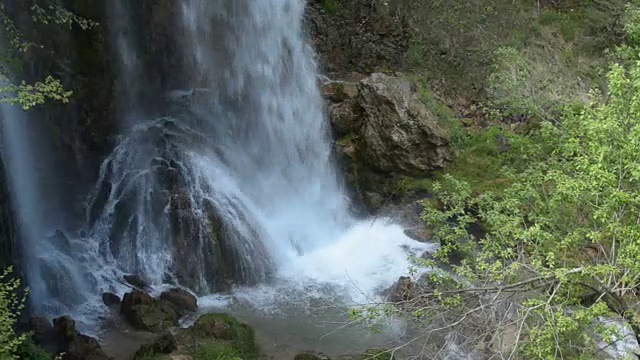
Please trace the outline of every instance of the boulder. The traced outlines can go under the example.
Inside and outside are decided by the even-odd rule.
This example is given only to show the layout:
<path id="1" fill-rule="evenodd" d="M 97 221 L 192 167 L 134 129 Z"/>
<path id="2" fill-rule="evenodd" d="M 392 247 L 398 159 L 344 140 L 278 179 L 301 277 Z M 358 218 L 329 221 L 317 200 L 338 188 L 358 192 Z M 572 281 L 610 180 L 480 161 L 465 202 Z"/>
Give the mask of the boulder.
<path id="1" fill-rule="evenodd" d="M 120 305 L 121 301 L 121 300 L 118 295 L 109 292 L 105 292 L 102 296 L 102 300 L 105 305 L 109 307 L 116 307 Z"/>
<path id="2" fill-rule="evenodd" d="M 167 302 L 178 314 L 183 315 L 197 311 L 197 298 L 186 290 L 179 288 L 174 288 L 164 292 L 160 296 L 160 300 Z"/>
<path id="3" fill-rule="evenodd" d="M 409 277 L 401 276 L 396 283 L 384 292 L 384 295 L 386 295 L 388 301 L 392 303 L 399 303 L 410 300 L 415 297 L 417 289 L 417 284 Z"/>
<path id="4" fill-rule="evenodd" d="M 255 338 L 253 329 L 246 324 L 239 321 L 230 315 L 219 313 L 202 315 L 188 331 L 193 339 L 205 339 L 208 341 L 215 341 L 219 344 L 227 347 L 242 355 L 242 358 L 252 359 L 258 357 L 259 351 Z"/>
<path id="5" fill-rule="evenodd" d="M 96 339 L 86 335 L 78 333 L 76 329 L 75 321 L 68 316 L 64 316 L 53 320 L 54 331 L 58 346 L 57 353 L 64 353 L 62 360 L 111 360 L 111 358 L 105 354 L 100 345 Z"/>
<path id="6" fill-rule="evenodd" d="M 48 319 L 44 317 L 33 317 L 29 319 L 28 328 L 32 333 L 32 338 L 35 344 L 41 347 L 50 352 L 55 352 L 57 349 L 57 345 L 56 334 L 52 322 Z"/>
<path id="7" fill-rule="evenodd" d="M 342 83 L 328 82 L 323 88 L 328 104 L 328 108 L 332 129 L 336 138 L 336 154 L 341 166 L 345 168 L 347 181 L 354 192 L 354 197 L 362 202 L 369 211 L 377 211 L 386 206 L 389 201 L 401 198 L 408 189 L 403 184 L 412 180 L 426 178 L 435 170 L 441 169 L 453 159 L 449 145 L 455 118 L 452 111 L 427 92 L 419 92 L 415 83 L 408 77 L 375 73 L 357 82 L 356 92 Z"/>
<path id="8" fill-rule="evenodd" d="M 128 275 L 124 275 L 123 278 L 127 283 L 135 287 L 140 289 L 144 289 L 148 286 L 145 280 L 139 275 L 134 274 L 130 274 Z"/>
<path id="9" fill-rule="evenodd" d="M 123 299 L 120 311 L 126 321 L 136 329 L 153 332 L 160 332 L 178 324 L 179 316 L 169 303 L 165 301 L 155 299 L 148 294 L 138 290 L 125 294 Z"/>
<path id="10" fill-rule="evenodd" d="M 155 355 L 160 354 L 169 354 L 176 350 L 177 350 L 177 343 L 175 338 L 170 332 L 165 332 L 153 341 L 147 344 L 143 344 L 134 356 L 134 360 L 147 359 Z"/>
<path id="11" fill-rule="evenodd" d="M 408 79 L 376 73 L 360 82 L 358 89 L 357 103 L 364 111 L 362 128 L 358 132 L 363 145 L 361 157 L 371 166 L 385 172 L 424 175 L 433 170 L 441 168 L 452 158 L 448 146 L 451 135 L 437 115 L 428 108 L 419 97 L 415 85 Z"/>
<path id="12" fill-rule="evenodd" d="M 310 352 L 305 352 L 297 354 L 294 358 L 294 360 L 330 360 L 330 359 L 326 354 L 319 352 L 312 351 Z"/>

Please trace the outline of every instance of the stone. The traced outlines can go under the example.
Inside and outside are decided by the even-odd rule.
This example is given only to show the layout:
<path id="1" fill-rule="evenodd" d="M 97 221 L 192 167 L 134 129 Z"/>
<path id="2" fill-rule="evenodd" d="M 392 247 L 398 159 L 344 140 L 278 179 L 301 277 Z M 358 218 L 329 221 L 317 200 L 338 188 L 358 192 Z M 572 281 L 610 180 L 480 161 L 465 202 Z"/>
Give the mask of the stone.
<path id="1" fill-rule="evenodd" d="M 188 313 L 196 312 L 198 307 L 197 304 L 197 299 L 194 295 L 187 291 L 183 289 L 179 288 L 174 288 L 164 292 L 160 296 L 160 300 L 166 301 L 177 313 L 181 315 L 185 315 Z"/>
<path id="2" fill-rule="evenodd" d="M 202 315 L 188 331 L 195 340 L 200 339 L 215 340 L 234 349 L 245 358 L 257 358 L 259 351 L 255 338 L 253 329 L 246 324 L 229 315 L 220 313 Z"/>
<path id="3" fill-rule="evenodd" d="M 452 157 L 448 147 L 451 135 L 441 120 L 422 102 L 414 88 L 412 81 L 401 77 L 394 77 L 376 73 L 360 82 L 358 89 L 357 103 L 364 111 L 362 126 L 359 133 L 363 146 L 361 159 L 381 171 L 411 175 L 424 175 L 436 169 L 442 168 Z"/>
<path id="4" fill-rule="evenodd" d="M 53 352 L 57 351 L 56 336 L 52 322 L 48 319 L 44 317 L 33 317 L 29 319 L 28 327 L 32 334 L 32 338 L 35 344 L 43 348 L 48 351 Z"/>
<path id="5" fill-rule="evenodd" d="M 325 94 L 329 100 L 328 109 L 332 130 L 337 139 L 335 143 L 336 156 L 341 167 L 345 168 L 347 184 L 354 192 L 353 197 L 361 202 L 365 209 L 371 212 L 376 212 L 393 204 L 407 195 L 416 196 L 419 191 L 402 184 L 411 183 L 411 179 L 423 179 L 429 177 L 433 172 L 446 166 L 453 158 L 449 145 L 456 119 L 451 110 L 432 95 L 419 94 L 416 85 L 409 77 L 400 75 L 396 76 L 374 73 L 358 82 L 356 92 L 341 92 L 334 87 L 325 86 Z"/>
<path id="6" fill-rule="evenodd" d="M 102 300 L 105 305 L 109 307 L 116 307 L 120 305 L 121 304 L 121 300 L 119 296 L 113 293 L 108 292 L 104 292 L 102 296 Z"/>
<path id="7" fill-rule="evenodd" d="M 73 319 L 67 316 L 63 316 L 53 320 L 53 326 L 58 346 L 57 353 L 64 353 L 63 360 L 113 360 L 105 354 L 97 340 L 91 337 L 77 332 L 75 322 Z"/>
<path id="8" fill-rule="evenodd" d="M 177 350 L 177 343 L 175 338 L 170 332 L 165 332 L 153 341 L 147 344 L 143 344 L 134 356 L 134 360 L 138 360 L 143 359 L 159 354 L 169 354 L 176 350 Z"/>
<path id="9" fill-rule="evenodd" d="M 361 110 L 352 98 L 341 103 L 335 104 L 331 104 L 329 107 L 329 115 L 332 128 L 335 135 L 340 136 L 346 135 L 357 130 L 362 123 L 362 119 Z"/>
<path id="10" fill-rule="evenodd" d="M 156 300 L 148 294 L 138 290 L 125 294 L 123 299 L 120 311 L 126 321 L 136 329 L 153 332 L 161 332 L 171 327 L 178 325 L 179 315 L 167 302 Z"/>
<path id="11" fill-rule="evenodd" d="M 401 276 L 396 283 L 383 293 L 387 296 L 387 300 L 392 303 L 399 303 L 411 300 L 415 295 L 417 284 L 409 277 Z"/>
<path id="12" fill-rule="evenodd" d="M 145 280 L 139 275 L 134 274 L 130 274 L 128 275 L 124 275 L 123 278 L 126 282 L 135 287 L 140 289 L 144 289 L 148 286 Z"/>
<path id="13" fill-rule="evenodd" d="M 322 91 L 324 98 L 332 102 L 342 102 L 346 100 L 350 99 L 356 96 L 357 92 L 356 83 L 341 81 L 326 81 L 322 86 Z"/>
<path id="14" fill-rule="evenodd" d="M 311 351 L 309 352 L 305 352 L 297 354 L 294 358 L 294 360 L 330 360 L 330 359 L 326 354 L 319 352 Z"/>

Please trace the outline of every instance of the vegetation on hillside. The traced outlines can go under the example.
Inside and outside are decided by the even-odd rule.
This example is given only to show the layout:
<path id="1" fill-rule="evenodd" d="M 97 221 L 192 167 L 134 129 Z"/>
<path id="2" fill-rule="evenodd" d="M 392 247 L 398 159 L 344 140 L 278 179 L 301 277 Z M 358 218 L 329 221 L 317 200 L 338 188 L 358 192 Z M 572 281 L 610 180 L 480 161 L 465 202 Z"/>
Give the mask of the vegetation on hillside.
<path id="1" fill-rule="evenodd" d="M 461 59 L 483 53 L 469 50 L 495 48 L 490 59 L 460 60 L 460 67 L 475 66 L 488 70 L 478 82 L 484 91 L 481 116 L 456 141 L 457 162 L 432 179 L 416 180 L 412 186 L 427 188 L 434 197 L 424 202 L 424 220 L 441 246 L 431 259 L 416 259 L 416 265 L 439 270 L 404 284 L 403 302 L 355 314 L 359 316 L 396 312 L 411 319 L 419 330 L 417 337 L 426 358 L 441 358 L 443 349 L 453 343 L 492 359 L 595 359 L 603 357 L 603 346 L 620 340 L 626 328 L 640 342 L 640 160 L 640 9 L 619 1 L 590 1 L 563 9 L 545 9 L 529 24 L 488 45 L 470 40 L 473 46 L 460 44 Z M 491 17 L 495 8 L 483 13 L 477 8 L 472 16 Z M 445 80 L 464 78 L 451 73 Z M 518 17 L 512 9 L 501 13 Z M 597 35 L 597 29 L 608 29 Z"/>

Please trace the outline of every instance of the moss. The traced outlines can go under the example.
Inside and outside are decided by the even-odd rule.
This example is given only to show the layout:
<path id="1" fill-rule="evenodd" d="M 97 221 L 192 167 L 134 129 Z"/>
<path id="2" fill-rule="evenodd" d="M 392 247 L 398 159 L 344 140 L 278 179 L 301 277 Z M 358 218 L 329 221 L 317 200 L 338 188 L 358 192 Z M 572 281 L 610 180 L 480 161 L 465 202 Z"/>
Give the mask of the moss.
<path id="1" fill-rule="evenodd" d="M 244 360 L 249 358 L 244 357 L 242 353 L 232 346 L 216 343 L 203 343 L 197 345 L 193 351 L 192 356 L 194 360 Z"/>
<path id="2" fill-rule="evenodd" d="M 223 349 L 230 354 L 239 354 L 245 360 L 257 359 L 259 353 L 259 349 L 256 343 L 253 329 L 246 324 L 227 314 L 217 313 L 204 315 L 199 318 L 190 330 L 192 335 L 198 343 L 201 339 L 206 341 L 198 344 L 194 351 L 196 352 L 200 351 L 204 354 L 224 354 Z M 205 357 L 202 359 L 217 359 L 214 357 Z M 219 359 L 227 359 L 225 356 Z M 203 349 L 197 350 L 203 346 Z"/>
<path id="3" fill-rule="evenodd" d="M 337 13 L 339 9 L 339 5 L 337 1 L 338 0 L 323 0 L 322 2 L 322 6 L 323 10 L 329 14 L 333 14 Z"/>

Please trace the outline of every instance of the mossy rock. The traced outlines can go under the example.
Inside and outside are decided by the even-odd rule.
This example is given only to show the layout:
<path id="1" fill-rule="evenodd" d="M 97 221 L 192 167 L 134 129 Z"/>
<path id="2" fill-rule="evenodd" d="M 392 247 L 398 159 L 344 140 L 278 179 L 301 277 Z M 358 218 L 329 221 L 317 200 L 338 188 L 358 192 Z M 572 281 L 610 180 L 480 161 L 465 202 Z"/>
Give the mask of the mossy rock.
<path id="1" fill-rule="evenodd" d="M 135 328 L 141 330 L 153 332 L 161 332 L 171 327 L 178 325 L 179 316 L 169 302 L 162 300 L 156 300 L 150 295 L 139 290 L 135 290 L 124 295 L 121 306 L 120 312 L 129 324 Z"/>
<path id="2" fill-rule="evenodd" d="M 192 337 L 198 344 L 194 351 L 196 352 L 229 354 L 229 360 L 238 355 L 243 360 L 257 359 L 259 353 L 259 349 L 256 343 L 253 329 L 246 324 L 229 315 L 220 313 L 214 313 L 201 316 L 189 330 Z M 227 359 L 226 355 L 220 359 Z M 218 357 L 211 357 L 211 359 L 218 359 Z M 209 357 L 205 357 L 202 359 L 209 359 Z"/>
<path id="3" fill-rule="evenodd" d="M 191 355 L 192 355 L 193 360 L 238 360 L 255 359 L 255 356 L 248 356 L 244 354 L 232 345 L 216 343 L 214 342 L 209 343 L 205 342 L 206 343 L 201 343 L 196 346 Z"/>
<path id="4" fill-rule="evenodd" d="M 139 349 L 134 356 L 134 360 L 146 360 L 154 358 L 161 358 L 161 354 L 169 354 L 177 349 L 177 345 L 175 337 L 170 333 L 168 332 L 163 334 L 150 343 L 144 344 Z"/>

